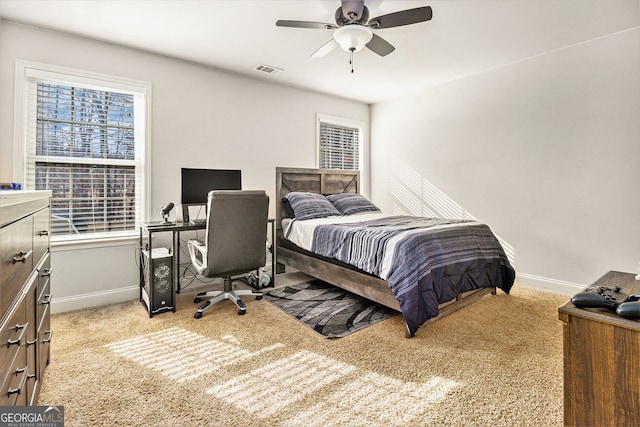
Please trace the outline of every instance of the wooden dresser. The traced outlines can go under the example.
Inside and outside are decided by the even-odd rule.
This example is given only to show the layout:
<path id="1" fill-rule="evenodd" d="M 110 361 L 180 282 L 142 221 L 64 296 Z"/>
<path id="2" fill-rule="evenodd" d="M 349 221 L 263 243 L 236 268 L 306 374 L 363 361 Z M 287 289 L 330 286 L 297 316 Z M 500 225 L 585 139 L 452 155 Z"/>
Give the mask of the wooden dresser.
<path id="1" fill-rule="evenodd" d="M 49 349 L 52 333 L 50 326 L 50 254 L 50 191 L 10 191 L 0 191 L 0 383 L 1 387 L 0 406 L 27 405 L 36 405 L 41 386 L 44 370 L 49 361 Z"/>
<path id="2" fill-rule="evenodd" d="M 640 320 L 629 320 L 603 309 L 581 309 L 574 306 L 570 301 L 558 309 L 559 319 L 563 322 L 564 346 L 564 424 L 568 426 L 640 426 Z M 640 294 L 640 283 L 633 274 L 611 271 L 592 284 L 597 286 L 620 287 L 626 294 Z"/>

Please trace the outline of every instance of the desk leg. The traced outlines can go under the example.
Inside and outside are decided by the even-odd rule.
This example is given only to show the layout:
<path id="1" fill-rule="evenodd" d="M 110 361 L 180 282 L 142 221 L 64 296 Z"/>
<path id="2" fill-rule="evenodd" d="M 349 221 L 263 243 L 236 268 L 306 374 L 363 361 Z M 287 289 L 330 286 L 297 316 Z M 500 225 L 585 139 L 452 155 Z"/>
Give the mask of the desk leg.
<path id="1" fill-rule="evenodd" d="M 173 249 L 174 272 L 173 277 L 174 275 L 174 281 L 176 292 L 178 295 L 181 289 L 180 274 L 180 231 L 173 231 L 173 244 L 172 251 Z"/>
<path id="2" fill-rule="evenodd" d="M 275 223 L 274 221 L 270 221 L 271 225 L 271 284 L 274 288 L 275 286 L 276 274 L 275 261 L 276 257 L 275 230 Z"/>

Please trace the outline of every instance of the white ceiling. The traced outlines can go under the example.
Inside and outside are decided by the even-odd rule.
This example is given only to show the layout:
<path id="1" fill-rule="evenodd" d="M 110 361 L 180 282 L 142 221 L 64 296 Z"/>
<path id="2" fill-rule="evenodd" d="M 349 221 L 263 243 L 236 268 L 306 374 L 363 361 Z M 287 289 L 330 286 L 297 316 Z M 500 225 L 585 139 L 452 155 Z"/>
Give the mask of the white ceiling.
<path id="1" fill-rule="evenodd" d="M 317 21 L 334 23 L 334 12 L 340 5 L 340 0 L 155 0 L 96 0 L 46 1 L 0 0 L 0 15 L 5 20 L 30 24 L 111 42 L 192 61 L 271 82 L 310 89 L 370 103 L 378 102 L 427 87 L 463 77 L 638 26 L 640 22 L 639 0 L 364 0 L 372 17 L 401 10 L 429 5 L 433 10 L 433 19 L 425 23 L 374 31 L 397 48 L 384 58 L 366 49 L 354 55 L 355 74 L 350 73 L 349 54 L 338 49 L 317 60 L 309 56 L 332 36 L 332 30 L 321 30 L 275 27 L 278 19 Z M 253 70 L 258 63 L 283 68 L 279 75 L 268 75 Z"/>

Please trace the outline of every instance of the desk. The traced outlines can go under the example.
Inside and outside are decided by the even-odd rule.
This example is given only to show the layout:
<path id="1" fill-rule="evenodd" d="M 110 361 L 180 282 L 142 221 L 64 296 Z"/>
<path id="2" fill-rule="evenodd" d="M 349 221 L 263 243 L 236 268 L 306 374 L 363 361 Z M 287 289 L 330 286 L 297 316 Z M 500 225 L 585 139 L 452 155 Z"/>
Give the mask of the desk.
<path id="1" fill-rule="evenodd" d="M 154 233 L 167 232 L 172 232 L 172 245 L 170 252 L 172 256 L 171 261 L 171 268 L 172 292 L 180 293 L 181 288 L 180 277 L 180 233 L 187 231 L 206 230 L 206 223 L 200 224 L 195 224 L 178 222 L 165 224 L 161 222 L 150 222 L 148 223 L 142 223 L 140 227 L 139 243 L 140 255 L 140 300 L 146 307 L 149 313 L 150 317 L 159 312 L 171 310 L 175 313 L 175 299 L 172 294 L 172 302 L 159 307 L 155 308 L 153 292 L 145 291 L 145 273 L 150 279 L 153 275 L 152 268 L 152 262 L 145 262 L 145 256 L 151 260 L 154 256 L 148 257 L 149 249 L 153 250 L 153 246 L 152 241 Z M 271 228 L 271 277 L 270 286 L 275 286 L 275 219 L 269 218 L 268 223 Z M 146 247 L 144 244 L 144 236 L 148 237 Z"/>
<path id="2" fill-rule="evenodd" d="M 559 318 L 563 323 L 564 353 L 564 424 L 568 426 L 581 425 L 606 426 L 610 425 L 623 426 L 640 425 L 640 382 L 638 373 L 640 369 L 640 320 L 626 319 L 604 309 L 586 309 L 575 307 L 570 301 L 558 308 Z M 622 291 L 628 294 L 640 294 L 640 281 L 636 281 L 633 274 L 614 271 L 610 271 L 592 284 L 596 286 L 620 287 Z"/>

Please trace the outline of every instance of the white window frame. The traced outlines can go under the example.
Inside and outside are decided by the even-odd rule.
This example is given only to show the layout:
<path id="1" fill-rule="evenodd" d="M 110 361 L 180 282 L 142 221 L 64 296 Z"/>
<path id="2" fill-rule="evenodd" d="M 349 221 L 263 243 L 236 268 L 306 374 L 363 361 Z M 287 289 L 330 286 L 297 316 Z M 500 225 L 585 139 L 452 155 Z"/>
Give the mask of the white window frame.
<path id="1" fill-rule="evenodd" d="M 368 195 L 369 169 L 369 150 L 368 137 L 366 123 L 362 121 L 318 113 L 316 116 L 316 160 L 315 162 L 316 168 L 319 168 L 320 158 L 320 127 L 322 123 L 359 129 L 359 157 L 360 183 L 360 193 L 366 196 Z"/>
<path id="2" fill-rule="evenodd" d="M 108 240 L 137 237 L 139 223 L 147 217 L 147 210 L 150 205 L 150 171 L 148 166 L 151 155 L 151 83 L 86 71 L 22 60 L 16 60 L 15 76 L 14 121 L 14 147 L 13 174 L 15 182 L 23 183 L 25 189 L 33 189 L 34 184 L 27 175 L 25 164 L 30 161 L 27 151 L 29 146 L 27 130 L 27 122 L 29 115 L 28 89 L 30 80 L 35 79 L 65 85 L 77 85 L 98 90 L 117 91 L 133 94 L 137 104 L 145 106 L 135 112 L 136 151 L 141 150 L 136 156 L 135 166 L 137 171 L 136 186 L 136 201 L 141 205 L 136 207 L 136 225 L 133 230 L 125 231 L 72 235 L 52 236 L 52 243 L 102 239 Z"/>

